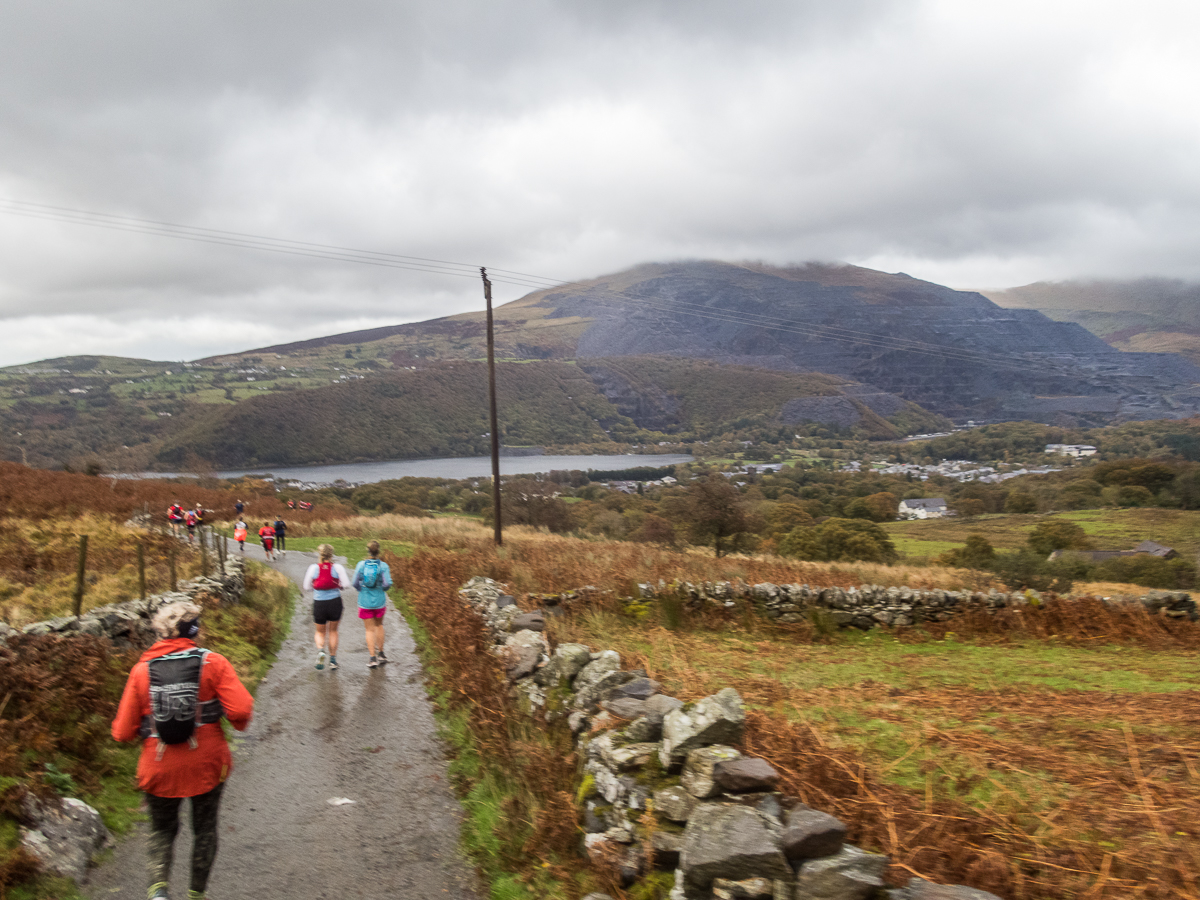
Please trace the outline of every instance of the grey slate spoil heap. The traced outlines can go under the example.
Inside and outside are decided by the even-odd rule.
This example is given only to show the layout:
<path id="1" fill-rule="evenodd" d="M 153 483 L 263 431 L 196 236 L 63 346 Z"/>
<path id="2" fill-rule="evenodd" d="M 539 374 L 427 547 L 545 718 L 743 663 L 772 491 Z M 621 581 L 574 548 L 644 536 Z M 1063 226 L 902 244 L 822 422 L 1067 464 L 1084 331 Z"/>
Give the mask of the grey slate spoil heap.
<path id="1" fill-rule="evenodd" d="M 778 792 L 779 775 L 766 760 L 744 757 L 736 747 L 745 728 L 741 697 L 730 687 L 689 705 L 660 693 L 660 685 L 640 670 L 622 670 L 619 654 L 612 650 L 596 652 L 581 644 L 561 644 L 552 650 L 544 635 L 545 615 L 521 612 L 501 584 L 484 577 L 474 577 L 458 593 L 484 621 L 523 711 L 546 721 L 567 719 L 583 760 L 585 805 L 584 848 L 589 854 L 616 853 L 626 885 L 653 868 L 675 872 L 672 900 L 965 900 L 998 900 L 994 895 L 961 886 L 936 885 L 915 878 L 902 888 L 886 888 L 882 878 L 889 859 L 845 843 L 846 828 L 839 820 Z M 649 841 L 639 820 L 651 809 L 657 822 Z M 594 894 L 584 900 L 602 900 L 608 895 Z M 643 847 L 653 847 L 650 860 Z"/>

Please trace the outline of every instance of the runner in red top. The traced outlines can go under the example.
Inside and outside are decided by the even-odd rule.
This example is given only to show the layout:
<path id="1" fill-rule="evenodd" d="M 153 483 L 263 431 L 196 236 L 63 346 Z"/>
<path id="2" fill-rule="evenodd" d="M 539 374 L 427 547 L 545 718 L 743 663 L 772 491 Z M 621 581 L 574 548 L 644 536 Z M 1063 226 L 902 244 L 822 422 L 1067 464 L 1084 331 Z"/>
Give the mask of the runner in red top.
<path id="1" fill-rule="evenodd" d="M 275 532 L 270 523 L 264 522 L 258 533 L 267 559 L 274 560 L 274 544 Z"/>
<path id="2" fill-rule="evenodd" d="M 176 501 L 168 508 L 167 515 L 168 520 L 173 532 L 178 536 L 180 527 L 183 523 L 184 519 L 184 511 L 181 505 Z"/>

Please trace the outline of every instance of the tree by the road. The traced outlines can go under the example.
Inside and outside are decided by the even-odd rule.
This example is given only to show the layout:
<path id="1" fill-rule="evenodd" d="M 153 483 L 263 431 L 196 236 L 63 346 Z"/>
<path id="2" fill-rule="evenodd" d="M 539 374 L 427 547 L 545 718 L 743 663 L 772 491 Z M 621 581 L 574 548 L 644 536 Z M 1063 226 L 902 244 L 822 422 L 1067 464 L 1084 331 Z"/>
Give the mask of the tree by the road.
<path id="1" fill-rule="evenodd" d="M 739 547 L 746 536 L 755 529 L 755 524 L 743 504 L 740 493 L 726 478 L 715 474 L 691 483 L 677 508 L 677 514 L 689 528 L 692 538 L 696 543 L 711 544 L 717 557 Z"/>

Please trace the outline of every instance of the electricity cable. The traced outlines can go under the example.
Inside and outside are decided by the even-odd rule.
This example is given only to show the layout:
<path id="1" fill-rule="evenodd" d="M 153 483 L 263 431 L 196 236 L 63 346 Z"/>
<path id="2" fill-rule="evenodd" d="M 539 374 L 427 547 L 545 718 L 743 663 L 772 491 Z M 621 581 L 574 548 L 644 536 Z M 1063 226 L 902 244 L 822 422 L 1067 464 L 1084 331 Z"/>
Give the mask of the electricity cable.
<path id="1" fill-rule="evenodd" d="M 480 268 L 473 264 L 330 245 L 159 221 L 10 199 L 0 197 L 0 212 L 31 218 L 190 241 L 339 262 L 347 262 L 476 279 Z M 541 291 L 576 287 L 592 293 L 586 300 L 593 303 L 613 302 L 594 295 L 598 292 L 662 311 L 706 319 L 889 350 L 924 354 L 962 362 L 988 362 L 997 367 L 1026 371 L 1031 368 L 1048 368 L 1046 360 L 1025 360 L 1017 365 L 1012 359 L 983 351 L 967 350 L 839 326 L 808 323 L 747 311 L 715 310 L 701 304 L 676 299 L 668 300 L 648 297 L 585 282 L 556 280 L 524 272 L 488 267 L 493 281 Z"/>

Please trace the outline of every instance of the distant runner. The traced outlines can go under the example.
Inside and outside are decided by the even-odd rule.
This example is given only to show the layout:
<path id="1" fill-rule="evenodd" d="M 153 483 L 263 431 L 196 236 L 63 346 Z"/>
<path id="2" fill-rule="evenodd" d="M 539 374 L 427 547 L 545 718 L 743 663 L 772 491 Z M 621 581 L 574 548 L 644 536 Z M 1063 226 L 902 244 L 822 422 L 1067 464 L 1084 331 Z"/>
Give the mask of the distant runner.
<path id="1" fill-rule="evenodd" d="M 239 550 L 243 553 L 248 532 L 248 528 L 245 522 L 239 519 L 234 528 L 234 537 L 239 545 Z"/>
<path id="2" fill-rule="evenodd" d="M 273 560 L 273 550 L 275 534 L 271 524 L 265 521 L 263 525 L 258 532 L 267 560 Z"/>
<path id="3" fill-rule="evenodd" d="M 195 531 L 197 523 L 196 515 L 194 510 L 188 510 L 185 514 L 184 520 L 187 530 L 189 543 L 193 543 L 195 538 Z"/>
<path id="4" fill-rule="evenodd" d="M 315 668 L 320 671 L 325 668 L 327 638 L 330 670 L 339 669 L 336 657 L 338 645 L 338 627 L 344 610 L 340 590 L 351 587 L 351 583 L 344 566 L 333 561 L 333 546 L 323 543 L 318 549 L 320 562 L 309 566 L 306 572 L 302 590 L 312 591 L 315 629 L 315 644 L 318 652 Z"/>
<path id="5" fill-rule="evenodd" d="M 199 526 L 203 526 L 205 511 L 202 503 L 197 503 L 194 510 L 196 519 L 196 524 Z"/>
<path id="6" fill-rule="evenodd" d="M 183 507 L 175 500 L 172 505 L 168 508 L 167 515 L 168 521 L 174 534 L 178 536 L 185 517 Z"/>
<path id="7" fill-rule="evenodd" d="M 244 512 L 245 505 L 239 498 L 235 504 L 235 511 L 239 519 L 241 518 Z"/>
<path id="8" fill-rule="evenodd" d="M 287 526 L 285 521 L 280 516 L 273 524 L 276 541 L 276 548 L 281 556 L 286 557 L 286 532 Z"/>
<path id="9" fill-rule="evenodd" d="M 367 646 L 370 656 L 367 667 L 373 668 L 388 662 L 384 649 L 384 618 L 387 600 L 386 591 L 392 587 L 390 568 L 379 559 L 380 545 L 376 540 L 367 544 L 368 558 L 360 561 L 356 567 L 353 580 L 354 586 L 358 591 L 359 618 L 364 620 Z"/>

